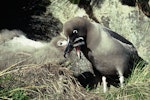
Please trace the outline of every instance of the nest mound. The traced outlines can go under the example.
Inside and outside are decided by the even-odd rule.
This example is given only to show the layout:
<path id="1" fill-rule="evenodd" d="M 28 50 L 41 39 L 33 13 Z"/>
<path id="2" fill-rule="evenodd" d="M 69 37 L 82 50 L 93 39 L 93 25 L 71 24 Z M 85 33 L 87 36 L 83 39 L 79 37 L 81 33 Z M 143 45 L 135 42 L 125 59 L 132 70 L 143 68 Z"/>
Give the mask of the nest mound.
<path id="1" fill-rule="evenodd" d="M 78 99 L 78 100 L 82 99 L 83 100 L 87 98 L 100 100 L 99 99 L 99 97 L 94 94 L 89 92 L 82 87 L 77 80 L 73 77 L 73 73 L 70 70 L 59 65 L 56 65 L 49 63 L 41 65 L 24 65 L 18 69 L 16 69 L 16 67 L 6 72 L 10 74 L 6 74 L 1 77 L 4 78 L 5 78 L 9 76 L 9 79 L 4 81 L 1 83 L 1 87 L 3 87 L 3 89 L 10 88 L 19 88 L 22 90 L 26 91 L 27 95 L 32 99 L 43 99 L 47 98 L 53 100 L 53 99 L 57 100 L 59 99 L 64 100 L 69 99 L 74 100 Z"/>

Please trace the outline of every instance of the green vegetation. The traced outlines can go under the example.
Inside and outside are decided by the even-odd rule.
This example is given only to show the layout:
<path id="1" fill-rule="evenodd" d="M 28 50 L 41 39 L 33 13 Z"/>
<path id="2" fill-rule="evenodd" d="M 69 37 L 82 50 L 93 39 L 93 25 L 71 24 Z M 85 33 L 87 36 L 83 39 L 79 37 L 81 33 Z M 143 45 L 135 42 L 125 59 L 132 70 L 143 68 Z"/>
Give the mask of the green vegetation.
<path id="1" fill-rule="evenodd" d="M 75 4 L 79 4 L 80 0 L 68 0 L 72 3 Z"/>
<path id="2" fill-rule="evenodd" d="M 149 89 L 150 85 L 150 66 L 148 66 L 142 69 L 136 68 L 135 69 L 132 74 L 130 78 L 126 81 L 128 81 L 124 87 L 125 88 L 120 89 L 122 88 L 116 89 L 116 88 L 111 90 L 103 96 L 108 100 L 117 100 L 115 99 L 122 100 L 148 100 L 150 97 L 150 87 Z"/>
<path id="3" fill-rule="evenodd" d="M 14 87 L 4 87 L 6 88 L 0 87 L 0 99 L 8 100 L 12 99 L 13 100 L 27 100 L 30 98 L 26 95 L 26 91 L 23 89 L 16 86 Z M 1 82 L 0 86 L 2 84 L 4 84 L 9 80 L 11 80 L 11 78 L 10 74 L 7 74 L 3 76 L 0 76 L 0 84 Z"/>

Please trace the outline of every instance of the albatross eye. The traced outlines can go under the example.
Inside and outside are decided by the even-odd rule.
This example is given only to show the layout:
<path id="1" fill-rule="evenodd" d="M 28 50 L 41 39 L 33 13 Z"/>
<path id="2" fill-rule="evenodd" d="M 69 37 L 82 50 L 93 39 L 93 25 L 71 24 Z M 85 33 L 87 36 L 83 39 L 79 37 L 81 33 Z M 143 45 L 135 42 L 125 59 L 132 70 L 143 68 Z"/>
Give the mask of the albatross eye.
<path id="1" fill-rule="evenodd" d="M 70 35 L 69 36 L 71 39 L 76 37 L 77 35 L 78 37 L 78 30 L 74 29 Z"/>
<path id="2" fill-rule="evenodd" d="M 77 30 L 73 30 L 73 33 L 77 34 L 79 32 Z"/>

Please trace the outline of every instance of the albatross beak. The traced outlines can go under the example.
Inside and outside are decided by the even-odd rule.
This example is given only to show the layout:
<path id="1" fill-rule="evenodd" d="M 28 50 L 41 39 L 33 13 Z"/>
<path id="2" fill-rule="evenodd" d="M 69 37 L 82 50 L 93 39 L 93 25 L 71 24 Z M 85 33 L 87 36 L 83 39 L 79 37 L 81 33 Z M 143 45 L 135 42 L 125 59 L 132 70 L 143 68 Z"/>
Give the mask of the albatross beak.
<path id="1" fill-rule="evenodd" d="M 66 54 L 70 53 L 72 51 L 73 47 L 73 46 L 70 42 L 68 37 L 68 44 L 64 52 L 64 56 L 66 59 Z"/>
<path id="2" fill-rule="evenodd" d="M 66 59 L 66 54 L 70 53 L 72 51 L 73 47 L 69 42 L 64 52 L 64 56 Z"/>
<path id="3" fill-rule="evenodd" d="M 76 51 L 78 58 L 81 58 L 81 52 L 80 48 L 81 50 L 81 45 L 85 45 L 84 38 L 83 37 L 79 37 L 75 39 L 74 42 L 73 47 L 76 48 Z"/>
<path id="4" fill-rule="evenodd" d="M 66 59 L 66 54 L 71 52 L 74 47 L 76 49 L 76 51 L 78 58 L 81 58 L 81 52 L 80 48 L 81 50 L 81 45 L 84 45 L 85 44 L 84 39 L 83 37 L 79 37 L 75 39 L 73 43 L 70 43 L 69 38 L 68 40 L 68 44 L 64 52 L 64 56 Z"/>

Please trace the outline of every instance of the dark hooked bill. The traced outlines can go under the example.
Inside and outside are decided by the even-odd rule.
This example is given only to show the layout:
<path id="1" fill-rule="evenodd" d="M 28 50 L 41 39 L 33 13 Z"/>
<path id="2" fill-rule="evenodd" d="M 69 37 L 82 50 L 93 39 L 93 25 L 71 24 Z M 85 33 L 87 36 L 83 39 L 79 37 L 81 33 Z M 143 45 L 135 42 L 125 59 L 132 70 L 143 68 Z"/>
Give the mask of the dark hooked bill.
<path id="1" fill-rule="evenodd" d="M 83 37 L 78 37 L 78 39 L 77 37 L 71 45 L 70 41 L 68 41 L 68 44 L 64 52 L 64 56 L 66 59 L 66 54 L 71 52 L 73 49 L 74 47 L 76 50 L 77 55 L 80 59 L 81 57 L 81 55 L 80 46 L 85 44 L 84 39 Z"/>
<path id="2" fill-rule="evenodd" d="M 66 54 L 70 53 L 72 51 L 73 47 L 74 46 L 70 44 L 72 43 L 68 43 L 68 44 L 64 52 L 64 56 L 66 59 Z"/>

